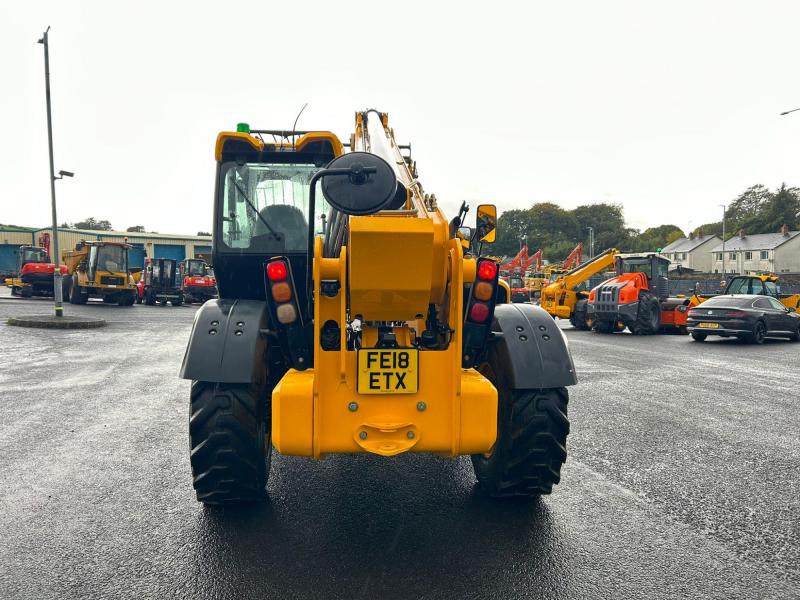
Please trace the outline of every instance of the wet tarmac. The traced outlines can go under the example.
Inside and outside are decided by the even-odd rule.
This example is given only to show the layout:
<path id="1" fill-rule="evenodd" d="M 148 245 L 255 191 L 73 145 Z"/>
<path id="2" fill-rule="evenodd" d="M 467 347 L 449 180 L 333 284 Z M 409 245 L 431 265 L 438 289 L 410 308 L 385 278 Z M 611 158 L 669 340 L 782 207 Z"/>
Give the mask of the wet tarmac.
<path id="1" fill-rule="evenodd" d="M 539 501 L 496 502 L 485 499 L 476 487 L 469 460 L 410 455 L 389 459 L 367 456 L 333 456 L 320 461 L 274 456 L 267 504 L 249 508 L 205 508 L 193 498 L 188 460 L 188 383 L 176 377 L 194 314 L 192 307 L 67 306 L 67 311 L 106 318 L 107 328 L 90 331 L 47 331 L 6 326 L 5 317 L 51 310 L 48 301 L 10 299 L 2 289 L 0 307 L 0 598 L 800 598 L 800 368 L 800 344 L 773 340 L 759 348 L 726 341 L 697 344 L 682 336 L 639 337 L 567 331 L 581 383 L 571 389 L 569 458 L 555 493 Z"/>

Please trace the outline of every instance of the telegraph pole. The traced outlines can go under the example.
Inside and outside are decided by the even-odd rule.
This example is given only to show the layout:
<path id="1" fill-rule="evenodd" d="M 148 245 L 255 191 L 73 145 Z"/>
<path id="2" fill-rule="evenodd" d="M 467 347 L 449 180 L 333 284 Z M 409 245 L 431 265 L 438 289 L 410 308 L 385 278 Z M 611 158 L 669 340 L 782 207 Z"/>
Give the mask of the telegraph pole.
<path id="1" fill-rule="evenodd" d="M 53 256 L 51 258 L 55 266 L 54 271 L 54 301 L 55 317 L 63 317 L 62 277 L 61 276 L 56 205 L 55 181 L 65 176 L 72 177 L 72 173 L 61 171 L 57 178 L 54 171 L 54 161 L 52 127 L 49 61 L 49 50 L 48 33 L 50 28 L 49 25 L 42 38 L 37 42 L 44 45 L 47 123 L 49 151 L 50 183 L 51 192 Z"/>

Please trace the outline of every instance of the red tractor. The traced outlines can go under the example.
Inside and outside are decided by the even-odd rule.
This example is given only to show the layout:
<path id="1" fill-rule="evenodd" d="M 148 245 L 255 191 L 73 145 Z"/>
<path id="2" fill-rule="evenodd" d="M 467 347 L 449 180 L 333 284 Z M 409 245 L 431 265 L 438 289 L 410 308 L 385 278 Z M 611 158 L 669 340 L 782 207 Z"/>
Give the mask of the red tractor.
<path id="1" fill-rule="evenodd" d="M 587 323 L 597 332 L 610 333 L 628 328 L 633 334 L 646 335 L 670 330 L 685 333 L 689 298 L 669 297 L 669 281 L 667 275 L 670 260 L 656 253 L 618 255 L 616 259 L 616 276 L 603 282 L 590 292 L 587 307 Z"/>
<path id="2" fill-rule="evenodd" d="M 45 248 L 27 245 L 23 245 L 18 249 L 16 270 L 11 279 L 11 295 L 19 295 L 23 297 L 42 296 L 53 296 L 54 271 L 55 266 Z M 62 264 L 61 269 L 62 275 L 67 275 L 67 267 Z M 69 282 L 65 277 L 64 282 Z"/>

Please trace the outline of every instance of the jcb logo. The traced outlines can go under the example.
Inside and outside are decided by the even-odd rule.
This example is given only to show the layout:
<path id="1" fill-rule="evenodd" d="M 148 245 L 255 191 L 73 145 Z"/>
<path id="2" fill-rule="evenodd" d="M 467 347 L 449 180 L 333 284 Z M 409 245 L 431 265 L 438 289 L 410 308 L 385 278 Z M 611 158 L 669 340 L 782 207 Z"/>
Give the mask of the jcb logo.
<path id="1" fill-rule="evenodd" d="M 363 349 L 358 352 L 358 392 L 364 394 L 391 394 L 414 393 L 418 391 L 418 351 L 402 349 Z"/>

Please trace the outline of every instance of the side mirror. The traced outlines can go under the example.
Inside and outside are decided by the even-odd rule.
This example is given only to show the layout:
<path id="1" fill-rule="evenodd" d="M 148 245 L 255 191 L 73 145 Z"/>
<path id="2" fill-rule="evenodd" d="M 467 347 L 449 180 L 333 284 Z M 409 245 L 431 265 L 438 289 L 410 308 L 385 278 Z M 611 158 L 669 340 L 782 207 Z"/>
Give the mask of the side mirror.
<path id="1" fill-rule="evenodd" d="M 372 214 L 386 207 L 396 195 L 398 186 L 396 174 L 387 162 L 375 154 L 364 152 L 354 152 L 335 158 L 324 170 L 319 173 L 322 177 L 322 192 L 329 204 L 344 214 L 360 216 Z"/>
<path id="2" fill-rule="evenodd" d="M 794 307 L 787 307 L 787 312 L 792 313 L 796 312 L 796 308 Z"/>
<path id="3" fill-rule="evenodd" d="M 480 242 L 492 243 L 496 240 L 497 217 L 497 210 L 495 205 L 479 205 L 477 209 L 476 226 L 476 236 Z"/>

